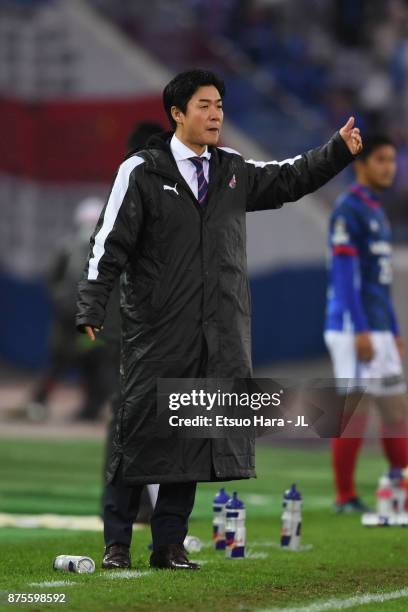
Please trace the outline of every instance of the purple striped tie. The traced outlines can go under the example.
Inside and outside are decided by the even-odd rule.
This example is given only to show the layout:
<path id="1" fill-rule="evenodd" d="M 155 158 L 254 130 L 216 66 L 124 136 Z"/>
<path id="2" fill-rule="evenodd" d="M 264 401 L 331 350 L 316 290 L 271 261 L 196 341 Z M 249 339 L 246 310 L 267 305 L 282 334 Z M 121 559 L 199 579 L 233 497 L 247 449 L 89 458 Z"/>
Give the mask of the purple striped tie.
<path id="1" fill-rule="evenodd" d="M 208 183 L 204 174 L 204 170 L 203 165 L 205 157 L 192 157 L 188 159 L 194 164 L 196 169 L 198 188 L 198 195 L 197 199 L 201 206 L 205 207 L 207 203 Z"/>

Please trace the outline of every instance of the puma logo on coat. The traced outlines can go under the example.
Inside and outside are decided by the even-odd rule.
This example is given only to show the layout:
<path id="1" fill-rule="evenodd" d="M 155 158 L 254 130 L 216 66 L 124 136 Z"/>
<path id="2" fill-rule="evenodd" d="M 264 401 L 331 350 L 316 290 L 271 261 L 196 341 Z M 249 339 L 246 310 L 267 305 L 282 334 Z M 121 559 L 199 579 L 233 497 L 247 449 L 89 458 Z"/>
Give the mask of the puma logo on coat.
<path id="1" fill-rule="evenodd" d="M 169 190 L 174 191 L 178 196 L 179 194 L 177 190 L 177 182 L 174 187 L 172 187 L 168 185 L 163 185 L 163 190 Z"/>

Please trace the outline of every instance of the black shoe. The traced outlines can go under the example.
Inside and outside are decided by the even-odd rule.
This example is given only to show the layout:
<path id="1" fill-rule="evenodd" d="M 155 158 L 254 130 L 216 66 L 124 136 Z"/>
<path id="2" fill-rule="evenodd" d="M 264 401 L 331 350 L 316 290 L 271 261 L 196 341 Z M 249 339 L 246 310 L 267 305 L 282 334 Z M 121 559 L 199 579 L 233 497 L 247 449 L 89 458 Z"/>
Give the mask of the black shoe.
<path id="1" fill-rule="evenodd" d="M 359 513 L 367 513 L 372 511 L 359 497 L 355 497 L 350 499 L 345 502 L 340 503 L 340 502 L 335 503 L 334 507 L 334 511 L 339 514 L 344 513 L 344 514 Z"/>
<path id="2" fill-rule="evenodd" d="M 199 570 L 201 565 L 189 561 L 187 557 L 186 552 L 183 545 L 170 545 L 159 547 L 152 552 L 150 559 L 150 567 L 161 569 L 184 570 Z"/>
<path id="3" fill-rule="evenodd" d="M 106 546 L 102 562 L 102 569 L 131 569 L 131 560 L 128 546 L 120 544 L 114 544 L 107 547 Z"/>

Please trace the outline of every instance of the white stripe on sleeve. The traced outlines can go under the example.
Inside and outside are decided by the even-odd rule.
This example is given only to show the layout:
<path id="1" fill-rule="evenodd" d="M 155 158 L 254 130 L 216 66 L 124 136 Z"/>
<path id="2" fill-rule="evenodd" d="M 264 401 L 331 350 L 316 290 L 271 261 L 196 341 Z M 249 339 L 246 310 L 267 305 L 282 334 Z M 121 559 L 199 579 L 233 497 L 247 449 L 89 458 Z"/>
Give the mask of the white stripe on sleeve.
<path id="1" fill-rule="evenodd" d="M 282 161 L 267 161 L 269 162 L 261 161 L 256 161 L 251 159 L 247 160 L 245 160 L 246 163 L 262 168 L 266 166 L 267 165 L 277 165 L 282 166 L 286 164 L 292 165 L 303 156 L 299 155 L 293 158 L 289 158 Z"/>
<path id="2" fill-rule="evenodd" d="M 267 165 L 277 165 L 282 166 L 286 164 L 292 165 L 303 156 L 299 155 L 293 158 L 289 158 L 282 161 L 256 161 L 252 159 L 245 160 L 246 163 L 259 167 L 263 168 Z M 220 149 L 229 153 L 237 154 L 242 157 L 241 153 L 240 153 L 234 149 L 227 147 L 217 147 Z"/>
<path id="3" fill-rule="evenodd" d="M 141 157 L 137 156 L 132 156 L 121 164 L 111 192 L 109 198 L 104 214 L 103 224 L 96 235 L 91 258 L 89 259 L 88 276 L 88 280 L 96 280 L 98 277 L 98 264 L 105 251 L 105 242 L 107 237 L 112 230 L 128 188 L 130 175 L 134 168 L 146 161 Z"/>

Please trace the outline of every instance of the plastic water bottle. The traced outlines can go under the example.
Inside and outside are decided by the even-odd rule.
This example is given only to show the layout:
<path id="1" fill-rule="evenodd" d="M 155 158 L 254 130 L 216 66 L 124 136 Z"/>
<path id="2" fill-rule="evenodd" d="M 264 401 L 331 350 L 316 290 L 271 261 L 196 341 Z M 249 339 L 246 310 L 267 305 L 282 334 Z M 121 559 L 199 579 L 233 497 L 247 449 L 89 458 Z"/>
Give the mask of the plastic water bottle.
<path id="1" fill-rule="evenodd" d="M 406 491 L 403 485 L 403 476 L 401 468 L 391 468 L 388 474 L 392 491 L 392 511 L 395 513 L 400 513 L 404 511 L 405 502 L 406 496 Z"/>
<path id="2" fill-rule="evenodd" d="M 245 557 L 246 530 L 245 525 L 246 512 L 244 504 L 237 496 L 237 492 L 234 492 L 232 498 L 230 498 L 226 505 L 226 541 L 225 556 L 228 558 L 241 558 Z"/>
<path id="3" fill-rule="evenodd" d="M 281 530 L 281 547 L 290 550 L 300 550 L 301 526 L 301 515 L 302 497 L 295 484 L 293 484 L 290 489 L 285 492 L 283 499 L 282 527 Z"/>
<path id="4" fill-rule="evenodd" d="M 377 514 L 381 517 L 389 517 L 393 512 L 393 490 L 391 484 L 390 478 L 386 475 L 381 477 L 380 477 L 376 493 L 377 501 Z"/>
<path id="5" fill-rule="evenodd" d="M 225 506 L 231 497 L 226 492 L 224 488 L 221 488 L 217 495 L 213 498 L 213 510 L 214 514 L 213 523 L 213 538 L 214 548 L 217 550 L 225 550 L 226 545 L 225 534 L 226 512 Z"/>

